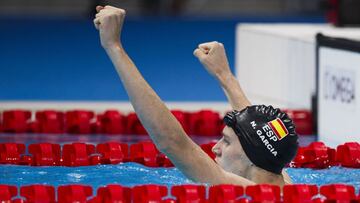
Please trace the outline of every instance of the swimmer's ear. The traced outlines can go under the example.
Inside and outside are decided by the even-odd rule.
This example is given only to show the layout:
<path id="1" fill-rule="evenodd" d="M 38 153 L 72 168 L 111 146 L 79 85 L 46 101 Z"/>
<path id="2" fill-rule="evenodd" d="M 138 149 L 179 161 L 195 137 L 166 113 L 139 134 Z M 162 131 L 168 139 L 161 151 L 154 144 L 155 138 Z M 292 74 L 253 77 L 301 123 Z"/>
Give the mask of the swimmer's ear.
<path id="1" fill-rule="evenodd" d="M 103 9 L 105 8 L 102 6 L 96 6 L 96 11 L 99 12 Z"/>

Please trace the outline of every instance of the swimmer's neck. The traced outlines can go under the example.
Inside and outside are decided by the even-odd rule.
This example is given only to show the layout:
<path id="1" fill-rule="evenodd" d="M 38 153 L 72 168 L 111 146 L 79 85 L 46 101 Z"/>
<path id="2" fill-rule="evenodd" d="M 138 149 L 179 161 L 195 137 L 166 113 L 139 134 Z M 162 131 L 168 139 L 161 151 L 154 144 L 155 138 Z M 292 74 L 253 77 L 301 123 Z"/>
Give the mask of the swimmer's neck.
<path id="1" fill-rule="evenodd" d="M 276 174 L 272 173 L 260 168 L 253 165 L 249 165 L 243 172 L 243 177 L 244 177 L 252 181 L 257 184 L 269 184 L 281 186 L 285 185 L 285 183 L 284 178 L 282 174 Z"/>

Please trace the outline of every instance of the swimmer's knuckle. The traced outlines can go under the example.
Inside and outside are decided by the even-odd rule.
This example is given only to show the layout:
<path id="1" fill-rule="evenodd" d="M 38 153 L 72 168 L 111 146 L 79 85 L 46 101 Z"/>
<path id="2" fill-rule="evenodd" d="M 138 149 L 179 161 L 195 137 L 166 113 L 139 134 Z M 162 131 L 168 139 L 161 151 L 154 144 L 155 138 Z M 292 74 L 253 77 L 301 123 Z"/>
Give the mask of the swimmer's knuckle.
<path id="1" fill-rule="evenodd" d="M 125 16 L 126 15 L 126 11 L 121 9 L 119 9 L 115 11 L 114 14 L 115 15 L 121 17 Z"/>
<path id="2" fill-rule="evenodd" d="M 109 14 L 111 15 L 107 15 L 103 17 L 103 20 L 107 21 L 111 19 L 113 19 L 113 15 Z"/>
<path id="3" fill-rule="evenodd" d="M 125 15 L 126 14 L 126 10 L 122 9 L 119 9 L 119 13 L 122 13 L 120 14 Z"/>

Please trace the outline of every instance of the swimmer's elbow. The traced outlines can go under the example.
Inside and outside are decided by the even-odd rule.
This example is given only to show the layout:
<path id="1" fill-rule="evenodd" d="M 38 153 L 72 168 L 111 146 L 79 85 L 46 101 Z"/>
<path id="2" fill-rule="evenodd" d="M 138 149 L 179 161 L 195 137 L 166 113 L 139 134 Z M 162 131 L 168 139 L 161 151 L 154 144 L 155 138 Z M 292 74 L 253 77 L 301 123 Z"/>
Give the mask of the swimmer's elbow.
<path id="1" fill-rule="evenodd" d="M 156 146 L 160 152 L 161 152 L 165 154 L 172 153 L 173 147 L 174 149 L 174 145 L 171 143 L 175 143 L 170 139 L 166 138 L 165 140 L 162 140 L 158 142 L 155 142 Z"/>
<path id="2" fill-rule="evenodd" d="M 181 136 L 182 132 L 175 131 L 168 134 L 161 139 L 159 139 L 156 143 L 157 147 L 162 153 L 169 154 L 174 154 L 179 153 L 179 152 L 186 144 L 186 139 L 188 139 L 188 138 L 184 131 L 183 134 L 185 135 Z"/>

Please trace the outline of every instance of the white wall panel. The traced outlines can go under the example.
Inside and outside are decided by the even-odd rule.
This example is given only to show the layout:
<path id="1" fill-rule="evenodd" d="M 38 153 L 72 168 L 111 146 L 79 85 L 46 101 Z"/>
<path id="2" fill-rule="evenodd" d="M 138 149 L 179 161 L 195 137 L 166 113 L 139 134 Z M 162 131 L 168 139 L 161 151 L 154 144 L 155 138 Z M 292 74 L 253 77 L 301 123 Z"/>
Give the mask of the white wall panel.
<path id="1" fill-rule="evenodd" d="M 320 32 L 331 36 L 346 37 L 360 39 L 360 29 L 356 28 L 338 28 L 325 24 L 239 24 L 236 33 L 236 74 L 245 92 L 253 104 L 271 104 L 275 106 L 283 108 L 302 109 L 311 109 L 311 98 L 315 91 L 315 48 L 316 44 L 315 39 L 316 34 Z"/>

